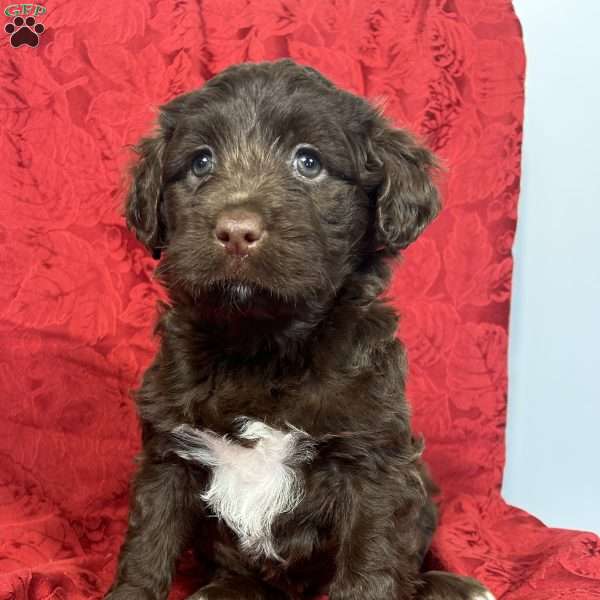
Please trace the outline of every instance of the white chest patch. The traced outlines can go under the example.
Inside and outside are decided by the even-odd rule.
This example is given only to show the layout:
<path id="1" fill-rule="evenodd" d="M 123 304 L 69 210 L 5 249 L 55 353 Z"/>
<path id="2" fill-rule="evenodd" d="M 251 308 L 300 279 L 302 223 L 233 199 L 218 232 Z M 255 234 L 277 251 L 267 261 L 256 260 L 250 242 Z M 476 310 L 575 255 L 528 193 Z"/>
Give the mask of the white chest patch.
<path id="1" fill-rule="evenodd" d="M 215 514 L 224 521 L 238 536 L 243 549 L 257 555 L 261 554 L 275 558 L 279 558 L 274 548 L 271 529 L 274 518 L 280 514 L 294 510 L 302 499 L 304 492 L 303 483 L 297 469 L 299 465 L 310 461 L 314 455 L 314 443 L 305 432 L 293 428 L 283 431 L 271 427 L 260 421 L 242 419 L 238 437 L 252 443 L 247 446 L 208 430 L 199 430 L 187 425 L 178 426 L 172 433 L 179 445 L 175 452 L 184 459 L 196 462 L 212 470 L 209 488 L 201 495 Z"/>

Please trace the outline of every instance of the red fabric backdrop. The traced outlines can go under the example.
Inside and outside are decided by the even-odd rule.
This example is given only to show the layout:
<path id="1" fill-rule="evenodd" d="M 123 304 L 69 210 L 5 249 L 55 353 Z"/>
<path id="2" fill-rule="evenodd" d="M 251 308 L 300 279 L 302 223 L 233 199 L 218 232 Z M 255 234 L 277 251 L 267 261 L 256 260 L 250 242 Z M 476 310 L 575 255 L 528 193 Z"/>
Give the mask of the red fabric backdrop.
<path id="1" fill-rule="evenodd" d="M 128 396 L 153 352 L 151 329 L 157 290 L 152 280 L 153 262 L 127 231 L 120 216 L 129 146 L 152 127 L 156 106 L 193 87 L 231 63 L 289 56 L 316 67 L 342 86 L 373 99 L 385 99 L 388 115 L 418 132 L 444 160 L 448 171 L 442 183 L 445 210 L 396 270 L 391 296 L 404 315 L 400 332 L 409 348 L 415 429 L 425 432 L 433 472 L 443 488 L 442 524 L 433 549 L 433 562 L 447 569 L 480 577 L 501 599 L 600 599 L 600 542 L 591 534 L 551 530 L 523 512 L 507 506 L 499 496 L 504 457 L 507 329 L 512 264 L 511 253 L 520 175 L 524 58 L 520 27 L 509 0 L 203 0 L 98 3 L 60 0 L 46 2 L 47 13 L 36 18 L 46 26 L 38 47 L 11 47 L 7 33 L 0 40 L 0 192 L 0 384 L 0 599 L 98 598 L 110 583 L 126 519 L 128 486 L 139 441 L 134 408 Z M 190 578 L 180 577 L 176 597 L 190 589 Z"/>

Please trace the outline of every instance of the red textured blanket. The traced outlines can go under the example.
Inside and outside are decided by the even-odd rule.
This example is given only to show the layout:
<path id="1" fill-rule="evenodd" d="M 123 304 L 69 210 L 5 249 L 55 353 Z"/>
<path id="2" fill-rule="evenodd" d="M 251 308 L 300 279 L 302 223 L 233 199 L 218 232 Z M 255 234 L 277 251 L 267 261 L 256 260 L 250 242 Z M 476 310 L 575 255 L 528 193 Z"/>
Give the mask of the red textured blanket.
<path id="1" fill-rule="evenodd" d="M 134 387 L 153 350 L 151 328 L 157 291 L 151 277 L 154 264 L 126 230 L 120 216 L 129 146 L 151 127 L 156 106 L 193 87 L 232 62 L 290 57 L 315 66 L 342 86 L 373 99 L 385 99 L 387 114 L 420 134 L 444 160 L 448 171 L 442 185 L 445 210 L 396 270 L 391 296 L 404 315 L 400 332 L 410 351 L 410 386 L 415 430 L 425 433 L 433 473 L 443 488 L 442 521 L 430 561 L 443 568 L 477 576 L 504 600 L 600 599 L 600 543 L 594 535 L 546 529 L 539 521 L 504 504 L 500 496 L 504 452 L 507 328 L 512 263 L 511 251 L 519 186 L 524 60 L 520 26 L 508 0 L 202 0 L 97 3 L 72 0 L 48 1 L 29 22 L 14 14 L 20 5 L 10 5 L 0 43 L 0 403 L 0 599 L 27 600 L 98 598 L 110 583 L 125 524 L 129 483 L 139 442 L 135 411 L 127 391 Z M 194 583 L 194 565 L 183 565 L 174 596 L 182 598 Z"/>

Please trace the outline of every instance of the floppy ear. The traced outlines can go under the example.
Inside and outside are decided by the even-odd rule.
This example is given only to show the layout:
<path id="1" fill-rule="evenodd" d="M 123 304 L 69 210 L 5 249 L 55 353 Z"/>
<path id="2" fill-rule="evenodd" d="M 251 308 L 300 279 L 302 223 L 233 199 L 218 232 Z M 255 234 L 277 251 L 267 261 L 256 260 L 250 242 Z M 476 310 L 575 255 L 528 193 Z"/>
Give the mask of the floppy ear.
<path id="1" fill-rule="evenodd" d="M 370 138 L 368 147 L 367 174 L 369 185 L 375 205 L 375 226 L 377 247 L 391 255 L 396 254 L 415 240 L 426 226 L 439 213 L 440 205 L 438 193 L 431 177 L 437 166 L 436 160 L 431 152 L 416 142 L 408 133 L 385 124 L 377 129 Z"/>
<path id="2" fill-rule="evenodd" d="M 131 187 L 126 201 L 125 214 L 128 227 L 135 231 L 137 239 L 143 243 L 150 251 L 155 259 L 160 258 L 161 249 L 166 243 L 166 227 L 161 218 L 162 176 L 163 157 L 166 144 L 163 131 L 161 129 L 156 136 L 142 139 L 135 149 L 139 157 L 131 172 L 132 178 Z"/>

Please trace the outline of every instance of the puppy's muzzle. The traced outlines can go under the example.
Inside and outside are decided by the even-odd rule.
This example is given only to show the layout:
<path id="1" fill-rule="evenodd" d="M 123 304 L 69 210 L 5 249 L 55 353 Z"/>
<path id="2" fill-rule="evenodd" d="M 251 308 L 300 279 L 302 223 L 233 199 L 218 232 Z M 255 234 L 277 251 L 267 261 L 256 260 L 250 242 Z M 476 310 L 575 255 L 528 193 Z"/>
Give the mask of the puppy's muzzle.
<path id="1" fill-rule="evenodd" d="M 229 255 L 240 258 L 248 256 L 251 252 L 255 251 L 265 236 L 265 229 L 263 219 L 257 213 L 239 209 L 234 209 L 222 213 L 219 217 L 214 229 L 214 235 L 218 244 L 222 246 Z"/>

